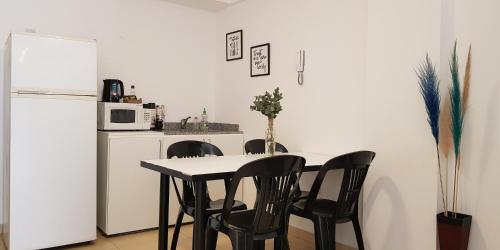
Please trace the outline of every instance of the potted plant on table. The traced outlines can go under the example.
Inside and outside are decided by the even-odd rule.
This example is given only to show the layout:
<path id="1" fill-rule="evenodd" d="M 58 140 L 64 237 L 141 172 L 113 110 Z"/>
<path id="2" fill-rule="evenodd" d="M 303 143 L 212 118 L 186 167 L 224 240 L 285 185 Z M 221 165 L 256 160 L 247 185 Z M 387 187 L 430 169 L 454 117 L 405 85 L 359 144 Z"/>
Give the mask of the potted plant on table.
<path id="1" fill-rule="evenodd" d="M 471 46 L 469 49 L 463 84 L 463 91 L 461 90 L 459 73 L 458 58 L 456 51 L 458 45 L 455 43 L 450 62 L 450 68 L 452 79 L 452 84 L 449 89 L 449 94 L 441 111 L 441 98 L 439 92 L 439 80 L 434 66 L 427 55 L 424 62 L 417 71 L 420 90 L 425 103 L 428 116 L 428 120 L 436 145 L 440 186 L 443 202 L 444 212 L 437 215 L 437 219 L 440 250 L 466 250 L 468 245 L 472 216 L 464 214 L 458 213 L 458 196 L 460 184 L 461 158 L 461 142 L 466 108 L 468 103 L 471 74 Z M 452 186 L 452 208 L 449 212 L 448 187 L 448 156 L 451 150 L 454 154 L 454 170 L 453 174 L 454 178 Z M 444 169 L 444 174 L 442 173 L 440 151 L 446 156 L 446 163 Z"/>
<path id="2" fill-rule="evenodd" d="M 271 155 L 274 155 L 275 151 L 275 146 L 276 142 L 275 137 L 274 120 L 282 109 L 280 101 L 284 98 L 280 92 L 278 86 L 271 95 L 267 90 L 264 95 L 255 96 L 254 104 L 249 107 L 253 111 L 259 111 L 268 118 L 268 127 L 266 131 L 265 143 L 266 147 L 266 152 Z"/>

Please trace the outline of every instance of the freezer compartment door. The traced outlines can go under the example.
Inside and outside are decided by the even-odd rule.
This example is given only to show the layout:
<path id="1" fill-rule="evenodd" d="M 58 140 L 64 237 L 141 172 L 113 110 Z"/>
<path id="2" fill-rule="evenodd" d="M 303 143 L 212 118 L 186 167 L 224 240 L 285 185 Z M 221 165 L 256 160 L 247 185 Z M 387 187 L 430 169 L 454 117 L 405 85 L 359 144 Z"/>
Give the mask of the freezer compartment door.
<path id="1" fill-rule="evenodd" d="M 96 236 L 96 103 L 94 97 L 87 100 L 24 98 L 15 97 L 11 101 L 11 129 L 10 202 L 10 249 L 38 249 L 94 240 Z"/>
<path id="2" fill-rule="evenodd" d="M 54 90 L 68 90 L 72 93 L 80 91 L 91 92 L 95 93 L 97 89 L 97 71 L 96 42 L 93 40 L 77 40 L 65 38 L 32 34 L 11 34 L 12 58 L 12 89 L 43 90 L 47 89 Z"/>

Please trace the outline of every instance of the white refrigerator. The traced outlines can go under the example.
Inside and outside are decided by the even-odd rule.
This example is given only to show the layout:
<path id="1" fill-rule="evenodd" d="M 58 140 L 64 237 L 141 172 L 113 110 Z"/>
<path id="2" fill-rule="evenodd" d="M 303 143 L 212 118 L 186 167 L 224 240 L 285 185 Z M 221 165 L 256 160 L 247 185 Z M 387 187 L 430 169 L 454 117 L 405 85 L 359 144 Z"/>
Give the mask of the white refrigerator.
<path id="1" fill-rule="evenodd" d="M 25 33 L 12 33 L 8 39 L 5 52 L 4 119 L 4 204 L 4 240 L 9 249 L 17 250 L 39 249 L 96 240 L 96 98 L 97 84 L 96 41 Z"/>

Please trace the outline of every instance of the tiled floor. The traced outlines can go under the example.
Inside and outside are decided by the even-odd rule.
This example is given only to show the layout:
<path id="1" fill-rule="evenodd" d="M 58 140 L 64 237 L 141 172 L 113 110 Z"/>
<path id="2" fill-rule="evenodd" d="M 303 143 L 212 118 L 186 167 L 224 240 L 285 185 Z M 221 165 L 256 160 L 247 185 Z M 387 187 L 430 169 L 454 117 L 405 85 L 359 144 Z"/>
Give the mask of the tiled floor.
<path id="1" fill-rule="evenodd" d="M 144 232 L 110 237 L 103 236 L 101 233 L 98 233 L 98 239 L 94 242 L 75 245 L 59 248 L 54 248 L 53 250 L 69 249 L 74 250 L 157 250 L 157 230 Z M 293 228 L 290 228 L 289 235 L 290 245 L 292 250 L 314 250 L 314 238 L 312 234 L 308 232 Z M 192 225 L 186 225 L 182 227 L 177 248 L 179 250 L 191 250 L 192 229 Z M 217 250 L 231 250 L 229 238 L 222 234 L 219 233 Z M 273 249 L 273 245 L 272 240 L 266 242 L 266 249 Z M 338 245 L 337 250 L 354 250 L 346 246 Z M 169 245 L 171 239 L 172 229 L 169 229 Z M 0 250 L 4 250 L 3 243 Z"/>

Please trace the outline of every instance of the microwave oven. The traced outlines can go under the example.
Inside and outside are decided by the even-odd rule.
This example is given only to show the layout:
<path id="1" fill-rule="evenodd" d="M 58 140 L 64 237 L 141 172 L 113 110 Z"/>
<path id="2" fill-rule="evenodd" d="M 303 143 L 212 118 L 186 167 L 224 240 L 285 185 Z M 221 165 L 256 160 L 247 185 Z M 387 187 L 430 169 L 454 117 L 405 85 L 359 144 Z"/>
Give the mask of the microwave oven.
<path id="1" fill-rule="evenodd" d="M 152 114 L 149 109 L 144 109 L 142 104 L 121 103 L 103 102 L 98 102 L 97 109 L 98 118 L 97 119 L 97 126 L 98 130 L 150 130 L 150 126 L 152 121 Z"/>

